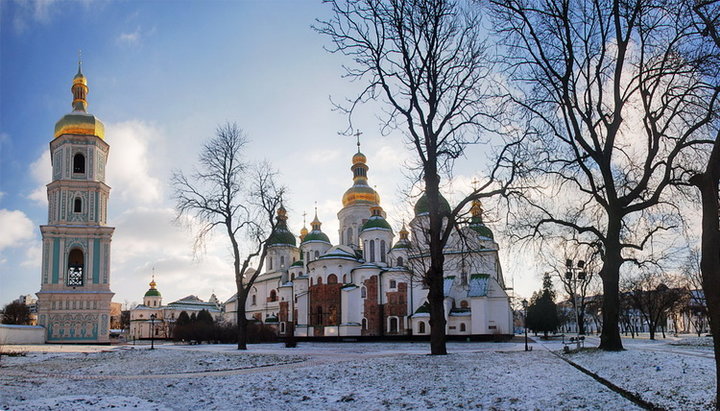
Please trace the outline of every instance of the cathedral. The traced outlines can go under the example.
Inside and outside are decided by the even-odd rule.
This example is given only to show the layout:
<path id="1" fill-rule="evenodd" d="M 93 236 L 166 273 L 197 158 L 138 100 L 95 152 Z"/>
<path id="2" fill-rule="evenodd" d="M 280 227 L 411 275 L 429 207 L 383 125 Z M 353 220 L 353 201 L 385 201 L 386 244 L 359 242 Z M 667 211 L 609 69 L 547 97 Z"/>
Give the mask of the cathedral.
<path id="1" fill-rule="evenodd" d="M 342 196 L 343 208 L 338 211 L 340 244 L 333 245 L 323 231 L 316 212 L 310 231 L 304 226 L 298 238 L 287 227 L 287 211 L 281 207 L 277 213 L 277 227 L 269 238 L 265 272 L 258 277 L 246 301 L 247 318 L 276 327 L 280 336 L 313 337 L 404 337 L 430 335 L 428 291 L 420 275 L 429 265 L 429 248 L 424 240 L 429 220 L 427 197 L 421 196 L 414 207 L 414 216 L 407 229 L 404 224 L 397 239 L 380 204 L 380 196 L 368 183 L 367 157 L 360 152 L 358 143 L 358 151 L 352 158 L 353 185 Z M 513 335 L 511 309 L 498 255 L 498 244 L 494 241 L 492 232 L 483 222 L 483 211 L 479 200 L 472 204 L 470 220 L 451 236 L 444 250 L 445 259 L 444 288 L 445 297 L 446 333 L 450 336 L 483 338 Z M 238 299 L 234 296 L 224 303 L 226 321 L 235 322 Z M 450 206 L 446 199 L 441 198 L 441 208 L 449 212 Z"/>
<path id="2" fill-rule="evenodd" d="M 41 288 L 37 295 L 38 324 L 45 328 L 47 342 L 58 343 L 109 343 L 109 330 L 112 293 L 110 289 L 110 246 L 114 228 L 106 225 L 110 187 L 105 184 L 105 171 L 110 147 L 104 139 L 104 125 L 98 118 L 87 112 L 87 81 L 79 65 L 71 89 L 73 95 L 72 112 L 64 116 L 56 123 L 54 137 L 50 143 L 52 171 L 52 180 L 47 186 L 48 208 L 48 224 L 40 226 L 42 237 Z"/>

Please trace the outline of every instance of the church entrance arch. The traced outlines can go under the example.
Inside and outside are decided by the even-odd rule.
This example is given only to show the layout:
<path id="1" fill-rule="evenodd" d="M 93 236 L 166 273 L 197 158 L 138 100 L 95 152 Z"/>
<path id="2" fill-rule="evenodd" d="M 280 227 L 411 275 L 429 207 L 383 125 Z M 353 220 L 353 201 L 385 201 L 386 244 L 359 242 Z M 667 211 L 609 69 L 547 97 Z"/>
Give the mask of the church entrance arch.
<path id="1" fill-rule="evenodd" d="M 68 255 L 68 267 L 66 283 L 69 286 L 82 286 L 84 282 L 84 255 L 82 250 L 78 248 L 73 248 Z"/>

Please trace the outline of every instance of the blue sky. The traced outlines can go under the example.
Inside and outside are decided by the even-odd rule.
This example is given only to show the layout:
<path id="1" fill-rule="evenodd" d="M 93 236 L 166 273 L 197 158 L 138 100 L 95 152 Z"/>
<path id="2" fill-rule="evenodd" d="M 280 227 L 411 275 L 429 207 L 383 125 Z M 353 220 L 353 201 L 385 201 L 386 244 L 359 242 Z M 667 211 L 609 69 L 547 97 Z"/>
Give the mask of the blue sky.
<path id="1" fill-rule="evenodd" d="M 71 110 L 71 80 L 77 70 L 78 50 L 82 50 L 83 70 L 89 82 L 88 109 L 105 123 L 110 152 L 107 181 L 110 186 L 109 225 L 117 227 L 113 239 L 111 285 L 117 302 L 140 302 L 155 266 L 158 285 L 166 303 L 192 293 L 206 299 L 213 290 L 221 300 L 232 296 L 234 284 L 226 239 L 217 234 L 207 245 L 205 254 L 193 256 L 189 232 L 173 224 L 174 211 L 168 181 L 172 169 L 190 170 L 204 141 L 225 121 L 236 121 L 252 139 L 247 154 L 255 160 L 268 159 L 281 173 L 281 182 L 289 186 L 290 228 L 298 234 L 304 210 L 311 216 L 316 200 L 324 231 L 337 242 L 337 216 L 343 192 L 351 185 L 350 159 L 356 148 L 353 139 L 336 133 L 345 128 L 345 116 L 332 110 L 331 101 L 353 96 L 358 86 L 341 78 L 344 57 L 323 51 L 326 41 L 309 26 L 329 11 L 320 1 L 61 1 L 6 1 L 0 2 L 0 305 L 22 294 L 33 294 L 40 288 L 40 225 L 48 222 L 45 185 L 50 182 L 50 161 L 47 152 L 56 121 Z M 412 156 L 397 133 L 381 137 L 375 105 L 361 108 L 356 124 L 363 131 L 362 150 L 368 157 L 370 182 L 378 191 L 391 223 L 398 228 L 410 210 L 401 189 L 409 185 L 402 175 L 402 163 Z M 518 294 L 529 295 L 538 284 L 531 262 L 502 255 L 506 280 L 514 279 Z M 450 200 L 484 169 L 479 148 L 472 148 L 457 166 L 453 182 L 446 188 Z"/>

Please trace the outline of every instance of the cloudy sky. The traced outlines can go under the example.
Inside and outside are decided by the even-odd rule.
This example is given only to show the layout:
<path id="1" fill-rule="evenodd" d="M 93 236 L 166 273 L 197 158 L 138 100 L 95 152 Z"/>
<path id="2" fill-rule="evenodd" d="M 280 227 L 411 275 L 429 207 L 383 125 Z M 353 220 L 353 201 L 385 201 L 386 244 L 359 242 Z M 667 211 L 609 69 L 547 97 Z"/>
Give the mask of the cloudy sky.
<path id="1" fill-rule="evenodd" d="M 47 222 L 46 184 L 50 182 L 49 145 L 56 121 L 71 110 L 71 80 L 77 70 L 78 50 L 82 50 L 83 69 L 89 84 L 88 109 L 106 124 L 106 141 L 111 145 L 106 182 L 112 187 L 108 223 L 116 228 L 112 245 L 111 287 L 117 302 L 141 302 L 154 266 L 158 285 L 166 303 L 193 293 L 206 300 L 213 290 L 222 301 L 233 294 L 234 284 L 226 239 L 219 234 L 212 238 L 203 254 L 193 256 L 191 233 L 173 223 L 174 211 L 168 183 L 172 169 L 191 170 L 203 142 L 212 136 L 216 126 L 232 120 L 245 130 L 251 141 L 247 153 L 253 159 L 270 161 L 281 173 L 280 180 L 290 188 L 288 202 L 290 228 L 298 234 L 306 211 L 311 221 L 315 201 L 324 231 L 337 243 L 337 216 L 343 192 L 351 185 L 350 158 L 356 149 L 354 139 L 337 134 L 345 128 L 345 116 L 332 110 L 331 98 L 337 101 L 353 96 L 358 86 L 341 78 L 344 57 L 323 51 L 327 41 L 309 27 L 330 10 L 319 1 L 230 1 L 188 2 L 8 0 L 0 3 L 0 305 L 24 294 L 33 294 L 40 289 L 41 238 L 38 226 Z M 368 156 L 370 184 L 376 187 L 391 224 L 397 228 L 409 217 L 409 204 L 402 192 L 409 184 L 403 174 L 403 163 L 412 156 L 398 134 L 380 135 L 376 106 L 364 106 L 355 125 L 362 130 L 362 151 Z M 502 255 L 505 276 L 519 295 L 529 296 L 539 285 L 535 266 L 505 251 Z M 481 147 L 473 147 L 457 165 L 454 181 L 444 187 L 450 201 L 469 186 L 470 181 L 485 170 Z"/>

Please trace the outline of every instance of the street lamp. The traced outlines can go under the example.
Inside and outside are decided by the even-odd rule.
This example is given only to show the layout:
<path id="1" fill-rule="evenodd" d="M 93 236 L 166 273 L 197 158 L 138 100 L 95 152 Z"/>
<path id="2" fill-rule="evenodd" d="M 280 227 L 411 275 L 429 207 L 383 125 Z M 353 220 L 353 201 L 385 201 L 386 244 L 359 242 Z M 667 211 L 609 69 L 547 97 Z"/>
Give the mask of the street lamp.
<path id="1" fill-rule="evenodd" d="M 155 315 L 157 314 L 152 314 L 150 315 L 151 327 L 151 348 L 149 349 L 153 350 L 154 348 L 154 322 L 157 316 Z"/>
<path id="2" fill-rule="evenodd" d="M 522 300 L 522 304 L 524 311 L 524 323 L 525 343 L 525 351 L 529 351 L 528 344 L 527 322 L 527 317 L 528 301 L 525 299 Z"/>
<path id="3" fill-rule="evenodd" d="M 586 280 L 587 276 L 586 272 L 584 271 L 585 265 L 585 261 L 581 260 L 578 261 L 575 267 L 572 259 L 566 259 L 566 268 L 565 279 L 569 281 L 571 287 L 575 313 L 576 317 L 576 326 L 577 330 L 576 347 L 579 351 L 581 339 L 581 332 L 579 318 L 579 310 L 577 298 L 577 283 L 579 279 L 582 282 Z"/>

